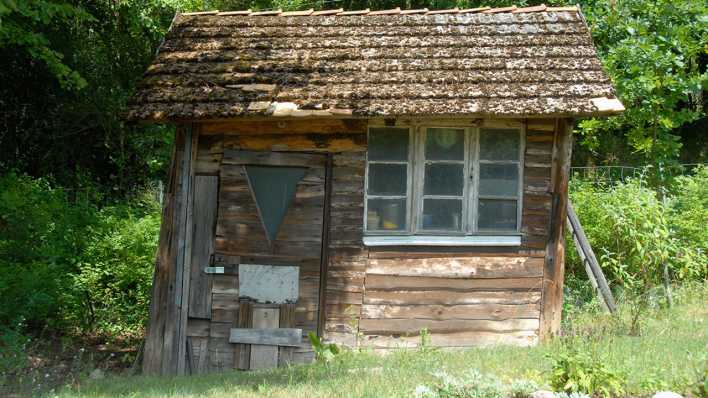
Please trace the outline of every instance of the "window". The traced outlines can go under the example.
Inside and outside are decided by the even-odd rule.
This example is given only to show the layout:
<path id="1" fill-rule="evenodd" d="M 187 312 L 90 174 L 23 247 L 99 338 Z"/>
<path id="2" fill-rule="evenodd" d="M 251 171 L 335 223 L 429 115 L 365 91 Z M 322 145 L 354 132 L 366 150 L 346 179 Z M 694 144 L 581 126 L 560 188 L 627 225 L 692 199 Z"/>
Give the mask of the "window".
<path id="1" fill-rule="evenodd" d="M 522 166 L 521 159 L 523 142 L 520 129 L 432 127 L 414 129 L 386 127 L 369 129 L 366 178 L 365 223 L 367 235 L 492 235 L 517 234 L 520 228 Z"/>

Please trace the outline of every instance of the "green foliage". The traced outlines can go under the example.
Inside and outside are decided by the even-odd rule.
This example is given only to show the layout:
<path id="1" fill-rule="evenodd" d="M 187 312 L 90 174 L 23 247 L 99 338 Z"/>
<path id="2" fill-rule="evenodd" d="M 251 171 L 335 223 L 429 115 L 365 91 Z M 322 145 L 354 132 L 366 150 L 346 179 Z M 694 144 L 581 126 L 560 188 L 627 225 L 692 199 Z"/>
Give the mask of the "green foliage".
<path id="1" fill-rule="evenodd" d="M 705 54 L 704 45 L 708 39 L 706 20 L 708 9 L 705 2 L 690 0 L 660 0 L 656 1 L 636 0 L 592 1 L 584 10 L 591 28 L 594 40 L 604 64 L 626 109 L 622 115 L 604 119 L 592 119 L 581 122 L 580 127 L 584 143 L 593 148 L 598 148 L 602 137 L 615 134 L 619 131 L 625 132 L 627 139 L 633 150 L 643 154 L 653 162 L 668 161 L 676 158 L 681 145 L 675 130 L 681 126 L 705 116 L 705 104 L 701 94 L 708 83 L 708 75 L 701 59 Z"/>
<path id="2" fill-rule="evenodd" d="M 431 386 L 425 385 L 421 385 L 416 388 L 416 397 L 423 398 L 525 398 L 540 388 L 535 382 L 523 379 L 515 380 L 509 383 L 504 383 L 497 377 L 493 375 L 483 374 L 475 369 L 470 369 L 464 373 L 461 377 L 456 377 L 442 371 L 434 373 L 435 382 Z"/>
<path id="3" fill-rule="evenodd" d="M 703 258 L 708 255 L 708 232 L 706 232 L 706 220 L 708 220 L 708 166 L 703 166 L 698 168 L 692 176 L 683 176 L 677 177 L 671 189 L 671 194 L 668 201 L 669 205 L 669 211 L 668 220 L 676 237 L 693 249 L 703 254 Z"/>
<path id="4" fill-rule="evenodd" d="M 621 396 L 624 392 L 625 377 L 605 364 L 604 359 L 583 351 L 572 350 L 551 355 L 553 360 L 551 378 L 550 382 L 553 388 L 558 391 L 587 393 L 591 395 L 604 397 Z"/>
<path id="5" fill-rule="evenodd" d="M 69 195 L 65 190 L 52 188 L 48 180 L 31 178 L 13 172 L 0 177 L 0 303 L 0 352 L 0 372 L 21 363 L 28 336 L 48 331 L 54 333 L 88 332 L 112 338 L 139 337 L 146 318 L 160 217 L 157 205 L 148 197 L 132 201 L 128 204 L 99 209 L 81 195 Z"/>
<path id="6" fill-rule="evenodd" d="M 328 362 L 332 361 L 337 355 L 341 352 L 339 348 L 336 344 L 327 343 L 323 343 L 320 338 L 314 332 L 309 332 L 308 335 L 309 340 L 315 354 L 315 358 L 319 361 Z"/>
<path id="7" fill-rule="evenodd" d="M 656 192 L 642 185 L 641 180 L 633 180 L 611 186 L 599 186 L 575 178 L 571 183 L 570 196 L 585 232 L 611 285 L 621 286 L 634 291 L 644 290 L 662 280 L 664 263 L 668 265 L 674 278 L 679 280 L 704 279 L 707 275 L 705 265 L 707 260 L 705 252 L 694 244 L 693 233 L 706 235 L 704 231 L 696 229 L 700 219 L 695 217 L 705 213 L 704 198 L 695 197 L 700 193 L 690 181 L 700 184 L 701 176 L 682 178 L 682 184 L 690 188 L 686 193 L 677 194 L 677 200 L 667 200 L 667 203 L 682 203 L 685 208 L 690 207 L 691 211 L 678 211 L 658 199 Z M 570 274 L 584 275 L 584 268 L 574 250 L 568 250 L 568 270 Z M 568 236 L 567 247 L 574 247 Z M 683 187 L 676 187 L 677 192 L 683 192 Z M 673 228 L 673 224 L 682 226 Z"/>
<path id="8" fill-rule="evenodd" d="M 78 265 L 78 273 L 73 276 L 73 285 L 80 297 L 85 297 L 85 302 L 72 310 L 72 314 L 81 316 L 80 322 L 86 327 L 94 329 L 102 335 L 113 336 L 124 336 L 128 335 L 140 338 L 147 319 L 156 247 L 160 223 L 160 214 L 155 202 L 144 201 L 145 207 L 139 208 L 122 206 L 104 209 L 99 212 L 100 223 L 87 231 L 93 236 L 82 256 L 82 260 Z"/>

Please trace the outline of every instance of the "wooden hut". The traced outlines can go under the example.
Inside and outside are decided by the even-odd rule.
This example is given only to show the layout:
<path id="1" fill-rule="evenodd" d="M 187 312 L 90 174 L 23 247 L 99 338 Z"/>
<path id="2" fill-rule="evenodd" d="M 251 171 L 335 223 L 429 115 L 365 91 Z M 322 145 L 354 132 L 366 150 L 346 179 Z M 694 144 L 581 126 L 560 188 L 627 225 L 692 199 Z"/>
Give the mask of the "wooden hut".
<path id="1" fill-rule="evenodd" d="M 228 369 L 250 369 L 312 359 L 308 331 L 338 344 L 386 349 L 418 345 L 421 330 L 428 330 L 432 345 L 450 347 L 503 344 L 531 345 L 558 332 L 562 299 L 565 215 L 574 118 L 615 114 L 623 110 L 597 56 L 585 19 L 578 8 L 537 7 L 451 10 L 209 12 L 177 15 L 153 64 L 149 67 L 129 108 L 129 120 L 175 124 L 177 131 L 164 209 L 144 359 L 145 373 L 179 374 Z"/>

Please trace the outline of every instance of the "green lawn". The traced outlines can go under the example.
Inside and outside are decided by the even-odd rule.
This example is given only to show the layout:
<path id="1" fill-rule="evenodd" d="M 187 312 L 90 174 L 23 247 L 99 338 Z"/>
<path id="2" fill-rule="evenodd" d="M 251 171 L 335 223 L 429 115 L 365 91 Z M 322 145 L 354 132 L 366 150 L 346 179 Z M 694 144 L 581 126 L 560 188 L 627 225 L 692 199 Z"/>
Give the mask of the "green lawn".
<path id="1" fill-rule="evenodd" d="M 384 357 L 367 352 L 347 352 L 328 364 L 320 363 L 256 372 L 233 372 L 203 376 L 172 378 L 134 377 L 111 377 L 97 381 L 89 381 L 58 392 L 60 397 L 221 397 L 229 396 L 258 397 L 386 397 L 413 396 L 416 386 L 434 382 L 433 373 L 441 370 L 453 375 L 459 375 L 472 368 L 510 382 L 517 379 L 526 379 L 548 386 L 553 356 L 572 346 L 604 361 L 607 366 L 625 375 L 627 396 L 646 396 L 658 390 L 669 389 L 687 395 L 694 391 L 698 382 L 705 383 L 707 369 L 708 289 L 705 285 L 676 292 L 676 306 L 672 309 L 651 310 L 641 317 L 641 332 L 637 337 L 629 334 L 631 308 L 625 305 L 619 317 L 615 318 L 590 310 L 576 312 L 566 315 L 565 337 L 533 348 L 501 347 L 460 351 L 420 350 L 401 351 Z"/>

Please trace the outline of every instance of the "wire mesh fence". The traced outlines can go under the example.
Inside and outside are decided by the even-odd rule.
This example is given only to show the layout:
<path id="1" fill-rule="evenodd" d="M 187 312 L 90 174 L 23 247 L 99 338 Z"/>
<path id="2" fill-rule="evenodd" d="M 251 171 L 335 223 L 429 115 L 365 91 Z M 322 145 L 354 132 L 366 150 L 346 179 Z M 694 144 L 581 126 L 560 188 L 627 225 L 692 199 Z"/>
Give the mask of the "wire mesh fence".
<path id="1" fill-rule="evenodd" d="M 577 178 L 592 182 L 599 185 L 610 185 L 623 182 L 630 178 L 645 181 L 652 170 L 652 166 L 644 166 L 640 167 L 630 166 L 579 166 L 577 167 L 571 167 L 571 178 Z M 704 163 L 686 163 L 688 164 L 672 165 L 669 167 L 659 166 L 657 173 L 660 180 L 664 181 L 680 175 L 689 175 L 694 173 L 698 167 L 707 165 Z"/>

